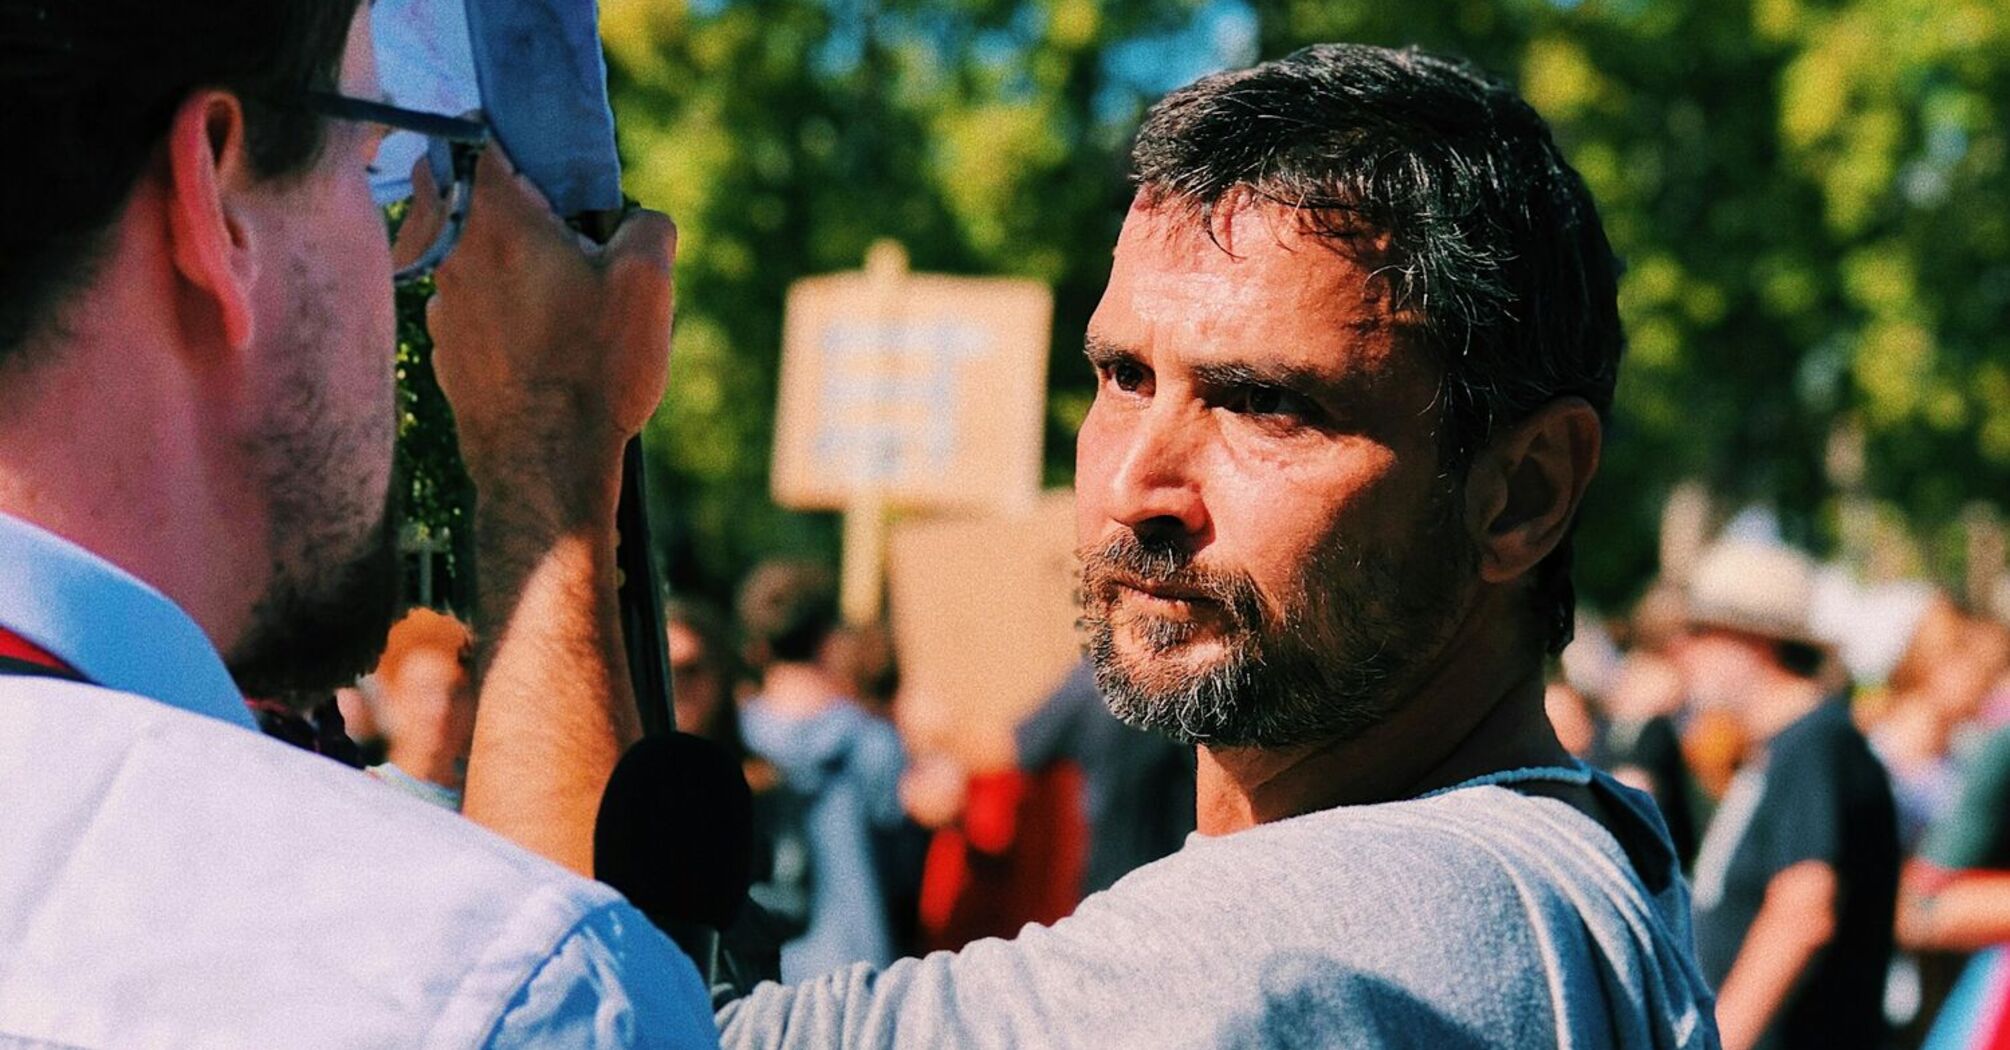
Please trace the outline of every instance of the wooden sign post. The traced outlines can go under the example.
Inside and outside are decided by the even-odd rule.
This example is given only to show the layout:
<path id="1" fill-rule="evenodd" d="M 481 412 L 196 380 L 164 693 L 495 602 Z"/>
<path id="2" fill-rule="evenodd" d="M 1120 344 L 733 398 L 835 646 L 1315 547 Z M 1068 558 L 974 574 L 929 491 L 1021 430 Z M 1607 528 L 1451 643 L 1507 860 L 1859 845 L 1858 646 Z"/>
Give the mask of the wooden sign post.
<path id="1" fill-rule="evenodd" d="M 1027 511 L 1038 493 L 1052 302 L 1050 290 L 1037 281 L 910 274 L 904 249 L 892 241 L 874 244 L 863 271 L 805 279 L 789 290 L 772 477 L 772 496 L 784 507 L 846 511 L 842 597 L 847 620 L 865 622 L 878 619 L 883 591 L 887 515 L 894 510 Z"/>

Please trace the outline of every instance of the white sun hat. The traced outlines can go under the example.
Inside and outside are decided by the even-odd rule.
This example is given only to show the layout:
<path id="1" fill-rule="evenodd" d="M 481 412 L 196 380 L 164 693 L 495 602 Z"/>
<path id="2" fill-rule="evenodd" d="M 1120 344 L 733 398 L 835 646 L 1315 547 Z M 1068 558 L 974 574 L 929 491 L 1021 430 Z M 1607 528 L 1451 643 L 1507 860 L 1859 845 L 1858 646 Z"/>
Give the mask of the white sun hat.
<path id="1" fill-rule="evenodd" d="M 1720 540 L 1705 550 L 1694 565 L 1689 579 L 1688 616 L 1693 625 L 1741 631 L 1777 640 L 1821 644 L 1812 616 L 1816 579 L 1816 564 L 1805 554 L 1783 545 L 1736 538 Z"/>

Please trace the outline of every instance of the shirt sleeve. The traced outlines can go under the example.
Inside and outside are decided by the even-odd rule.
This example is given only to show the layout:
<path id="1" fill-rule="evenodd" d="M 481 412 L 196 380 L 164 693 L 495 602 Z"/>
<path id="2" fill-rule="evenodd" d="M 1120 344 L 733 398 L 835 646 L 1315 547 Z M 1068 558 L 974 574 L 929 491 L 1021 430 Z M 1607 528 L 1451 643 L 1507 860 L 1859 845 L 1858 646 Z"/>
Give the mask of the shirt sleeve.
<path id="1" fill-rule="evenodd" d="M 1920 848 L 1919 857 L 1941 868 L 1952 869 L 2010 869 L 2010 821 L 2010 774 L 2010 730 L 2001 731 L 1988 739 L 1972 761 L 1955 806 L 1929 828 Z"/>
<path id="2" fill-rule="evenodd" d="M 493 1048 L 677 1048 L 718 1046 L 707 994 L 689 960 L 629 905 L 601 907 L 572 930 L 532 975 L 505 1008 L 486 1046 Z"/>
<path id="3" fill-rule="evenodd" d="M 1659 922 L 1642 923 L 1641 911 L 1653 908 L 1590 835 L 1604 835 L 1575 812 L 1552 814 L 1497 788 L 1503 807 L 1458 818 L 1414 822 L 1403 812 L 1327 817 L 1348 825 L 1261 828 L 1195 844 L 1166 861 L 1140 869 L 1051 926 L 1027 925 L 1011 940 L 989 939 L 878 969 L 862 963 L 792 985 L 762 984 L 718 1013 L 722 1045 L 735 1050 L 920 1050 L 924 1048 L 1303 1047 L 1594 1045 L 1620 1047 L 1715 1045 L 1706 998 L 1681 945 Z M 1663 1033 L 1652 1039 L 1614 1038 L 1628 1026 Z M 1625 894 L 1625 904 L 1597 903 L 1606 893 Z"/>

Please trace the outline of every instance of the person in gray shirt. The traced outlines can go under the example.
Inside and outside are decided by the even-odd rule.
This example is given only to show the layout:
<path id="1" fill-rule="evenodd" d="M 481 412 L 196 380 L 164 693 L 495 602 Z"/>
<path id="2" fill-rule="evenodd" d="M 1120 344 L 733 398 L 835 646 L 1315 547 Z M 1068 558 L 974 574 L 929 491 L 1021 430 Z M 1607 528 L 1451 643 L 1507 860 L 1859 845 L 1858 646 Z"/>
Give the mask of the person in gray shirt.
<path id="1" fill-rule="evenodd" d="M 1536 114 L 1512 90 L 1458 62 L 1415 51 L 1323 44 L 1251 69 L 1210 76 L 1163 99 L 1148 115 L 1132 151 L 1137 187 L 1085 345 L 1100 382 L 1076 446 L 1084 615 L 1099 689 L 1119 718 L 1197 746 L 1197 831 L 1180 852 L 1133 872 L 1056 924 L 877 969 L 862 965 L 792 986 L 761 985 L 717 1014 L 727 1047 L 1716 1047 L 1711 994 L 1694 964 L 1686 890 L 1652 801 L 1571 759 L 1543 714 L 1544 663 L 1570 639 L 1572 521 L 1598 460 L 1621 349 L 1614 260 L 1589 195 Z"/>

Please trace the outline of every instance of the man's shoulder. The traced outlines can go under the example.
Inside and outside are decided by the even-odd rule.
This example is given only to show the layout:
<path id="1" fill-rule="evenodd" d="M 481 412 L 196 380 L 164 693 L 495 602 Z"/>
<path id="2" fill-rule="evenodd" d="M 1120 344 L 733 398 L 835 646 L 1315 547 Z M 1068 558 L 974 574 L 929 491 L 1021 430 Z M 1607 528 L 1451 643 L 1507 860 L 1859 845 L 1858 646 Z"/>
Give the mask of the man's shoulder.
<path id="1" fill-rule="evenodd" d="M 1889 793 L 1889 774 L 1852 718 L 1848 706 L 1842 700 L 1829 700 L 1781 731 L 1768 746 L 1768 790 L 1829 790 L 1837 780 L 1855 790 Z"/>
<path id="2" fill-rule="evenodd" d="M 1215 838 L 1195 835 L 1181 852 L 1139 871 L 1149 878 L 1210 880 L 1231 869 L 1268 874 L 1280 887 L 1299 880 L 1332 891 L 1307 900 L 1326 906 L 1363 909 L 1364 915 L 1383 913 L 1391 906 L 1426 907 L 1445 920 L 1468 913 L 1477 920 L 1504 909 L 1520 911 L 1538 897 L 1577 892 L 1576 883 L 1595 883 L 1604 896 L 1631 897 L 1644 893 L 1616 842 L 1594 822 L 1563 803 L 1525 796 L 1502 788 L 1474 788 L 1425 799 L 1324 810 Z"/>
<path id="3" fill-rule="evenodd" d="M 1572 1039 L 1613 1046 L 1709 1045 L 1709 995 L 1689 957 L 1684 905 L 1665 910 L 1631 873 L 1623 852 L 1594 821 L 1564 803 L 1487 786 L 1416 801 L 1329 810 L 1213 838 L 1197 836 L 1173 856 L 1137 870 L 1051 928 L 1029 927 L 1014 941 L 980 941 L 955 958 L 889 972 L 889 980 L 930 987 L 928 965 L 952 969 L 958 981 L 1032 982 L 1049 1004 L 1081 1004 L 1094 1017 L 1121 1016 L 1153 1033 L 1153 1043 L 1187 1043 L 1215 1031 L 1214 1042 L 1250 1041 L 1239 1023 L 1220 1028 L 1223 1018 L 1247 1018 L 1258 1031 L 1303 1032 L 1284 1042 L 1363 1045 L 1406 1040 L 1399 1032 L 1467 1033 L 1466 1045 L 1538 1045 Z M 1384 1029 L 1370 1024 L 1377 1016 L 1403 1019 Z M 983 999 L 959 987 L 959 999 Z"/>
<path id="4" fill-rule="evenodd" d="M 1835 697 L 1823 701 L 1815 708 L 1780 730 L 1771 743 L 1770 750 L 1776 759 L 1782 754 L 1801 753 L 1852 753 L 1860 751 L 1870 756 L 1868 740 L 1855 724 L 1846 701 Z"/>
<path id="5" fill-rule="evenodd" d="M 597 904 L 617 898 L 608 888 L 576 876 L 445 810 L 419 803 L 346 766 L 245 729 L 132 694 L 67 681 L 0 679 L 0 712 L 23 759 L 0 771 L 0 777 L 25 778 L 37 764 L 46 772 L 59 765 L 68 771 L 65 793 L 79 804 L 71 811 L 100 824 L 110 814 L 147 811 L 266 825 L 283 838 L 359 847 L 352 863 L 368 867 L 393 843 L 425 844 L 427 853 L 451 854 L 462 872 L 519 883 L 559 885 Z M 343 856 L 325 851 L 310 858 L 323 863 L 345 864 Z M 251 862 L 249 851 L 239 851 L 234 860 Z"/>
<path id="6" fill-rule="evenodd" d="M 618 983 L 624 942 L 655 937 L 611 889 L 575 876 L 456 816 L 390 790 L 355 771 L 243 729 L 133 695 L 60 681 L 0 679 L 0 831 L 10 843 L 8 863 L 0 864 L 0 928 L 11 949 L 0 971 L 0 1031 L 102 1046 L 130 1042 L 142 1030 L 179 1043 L 210 1030 L 225 1042 L 256 1042 L 260 1033 L 293 1032 L 302 1046 L 337 1037 L 389 1045 L 452 1030 L 479 1042 L 533 979 L 551 979 L 550 962 L 582 935 L 609 944 L 603 976 Z"/>

